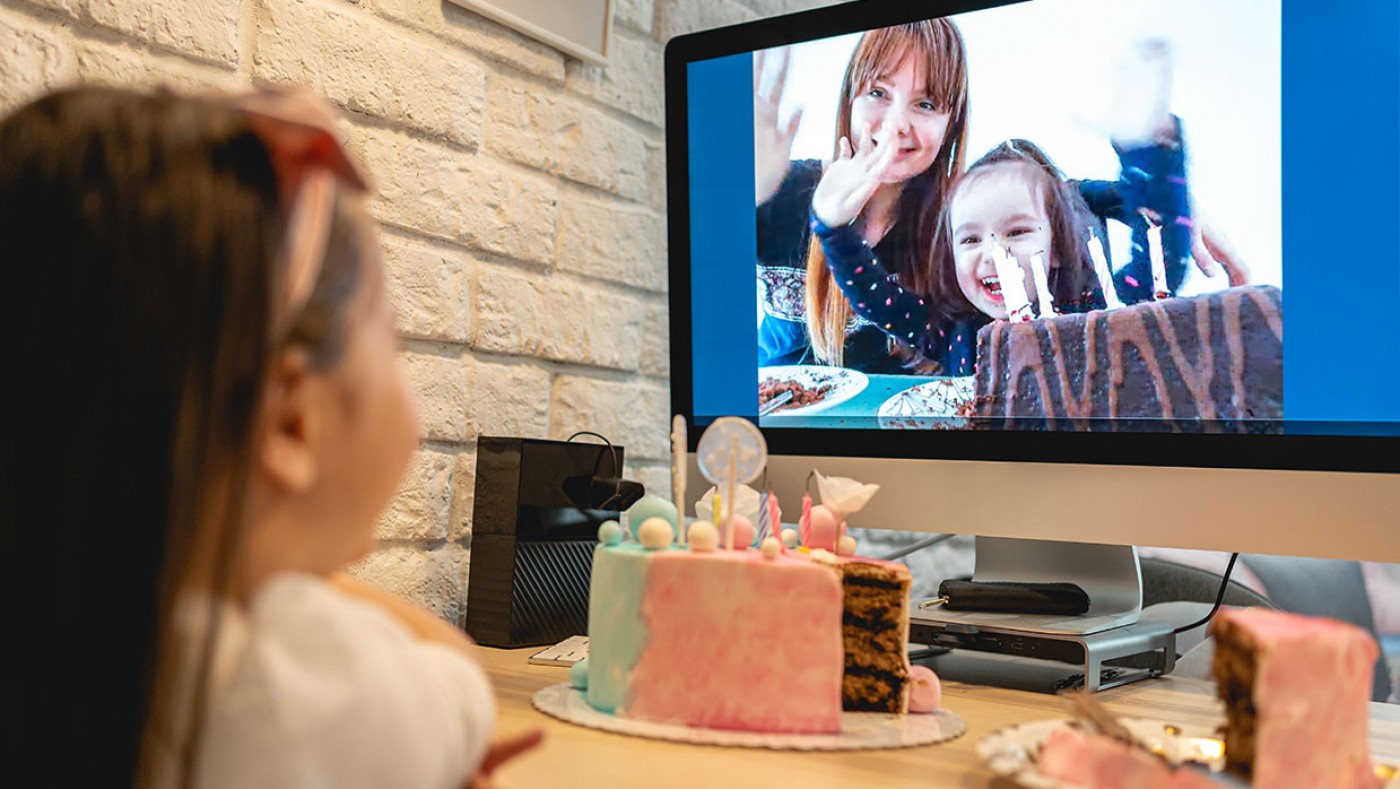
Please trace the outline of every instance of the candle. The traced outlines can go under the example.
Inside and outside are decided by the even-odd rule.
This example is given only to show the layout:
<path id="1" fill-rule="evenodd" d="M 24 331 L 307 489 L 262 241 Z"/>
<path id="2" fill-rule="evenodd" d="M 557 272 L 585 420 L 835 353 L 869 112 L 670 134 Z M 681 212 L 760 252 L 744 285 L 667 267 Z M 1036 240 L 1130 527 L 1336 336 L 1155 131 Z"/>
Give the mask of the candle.
<path id="1" fill-rule="evenodd" d="M 1153 281 L 1154 298 L 1158 300 L 1169 298 L 1171 294 L 1168 287 L 1165 267 L 1165 263 L 1161 237 L 1161 226 L 1150 223 L 1147 233 Z"/>
<path id="2" fill-rule="evenodd" d="M 760 493 L 759 519 L 757 532 L 760 539 L 766 536 L 770 530 L 769 521 L 770 512 L 768 506 L 769 492 L 765 490 Z"/>
<path id="3" fill-rule="evenodd" d="M 1008 320 L 1015 322 L 1024 322 L 1032 319 L 1031 307 L 1025 286 L 1024 271 L 1015 257 L 1005 248 L 997 244 L 993 250 L 993 258 L 1005 305 Z"/>
<path id="4" fill-rule="evenodd" d="M 1053 297 L 1048 284 L 1048 278 L 1045 261 L 1042 253 L 1034 253 L 1029 260 L 1036 290 L 1040 317 L 1048 317 L 1056 314 Z"/>
<path id="5" fill-rule="evenodd" d="M 684 416 L 678 414 L 673 417 L 672 442 L 672 482 L 673 502 L 677 511 L 678 544 L 686 544 L 685 505 L 684 499 L 686 490 L 687 460 L 688 443 L 686 422 Z"/>
<path id="6" fill-rule="evenodd" d="M 802 514 L 799 524 L 799 529 L 801 541 L 804 546 L 809 544 L 811 525 L 811 517 L 812 501 L 809 492 L 804 491 L 802 502 Z"/>
<path id="7" fill-rule="evenodd" d="M 776 497 L 770 490 L 767 502 L 769 510 L 769 515 L 768 519 L 770 524 L 773 537 L 778 538 L 781 544 L 781 515 Z"/>
<path id="8" fill-rule="evenodd" d="M 733 513 L 737 472 L 737 460 L 739 439 L 736 435 L 731 441 L 728 459 L 727 479 L 728 487 L 725 504 L 726 524 L 726 531 L 725 550 L 733 550 L 734 544 L 734 534 L 735 526 Z"/>
<path id="9" fill-rule="evenodd" d="M 718 485 L 715 485 L 714 492 L 711 503 L 711 518 L 717 527 L 722 526 L 724 522 L 722 504 L 723 497 L 720 492 Z"/>
<path id="10" fill-rule="evenodd" d="M 1094 264 L 1094 268 L 1104 296 L 1107 309 L 1116 309 L 1124 306 L 1119 297 L 1116 290 L 1103 246 L 1099 238 L 1091 234 L 1089 241 L 1089 251 Z"/>

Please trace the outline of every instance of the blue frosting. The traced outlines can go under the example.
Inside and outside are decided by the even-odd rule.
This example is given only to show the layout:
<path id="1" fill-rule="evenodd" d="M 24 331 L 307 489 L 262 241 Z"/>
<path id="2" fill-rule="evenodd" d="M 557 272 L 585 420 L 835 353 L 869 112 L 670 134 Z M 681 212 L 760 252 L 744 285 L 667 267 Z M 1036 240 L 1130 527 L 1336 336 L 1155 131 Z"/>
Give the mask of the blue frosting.
<path id="1" fill-rule="evenodd" d="M 588 679 L 587 698 L 590 706 L 612 713 L 623 703 L 629 675 L 650 635 L 640 617 L 641 602 L 651 555 L 635 542 L 613 546 L 600 546 L 595 549 L 590 590 Z"/>

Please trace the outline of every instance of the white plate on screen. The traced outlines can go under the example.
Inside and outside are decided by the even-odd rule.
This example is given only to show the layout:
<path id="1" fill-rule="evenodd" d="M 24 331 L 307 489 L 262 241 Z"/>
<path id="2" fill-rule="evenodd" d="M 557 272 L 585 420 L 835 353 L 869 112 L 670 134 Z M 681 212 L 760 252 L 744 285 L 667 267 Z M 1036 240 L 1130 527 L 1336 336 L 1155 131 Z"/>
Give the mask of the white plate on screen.
<path id="1" fill-rule="evenodd" d="M 895 394 L 882 403 L 877 413 L 881 427 L 887 429 L 960 429 L 968 427 L 968 418 L 959 410 L 975 398 L 975 378 L 970 376 L 939 379 L 917 385 Z"/>
<path id="2" fill-rule="evenodd" d="M 819 400 L 803 405 L 783 405 L 772 411 L 770 415 L 793 416 L 805 415 L 819 412 L 851 399 L 865 389 L 870 381 L 864 373 L 853 369 L 812 365 L 765 366 L 758 370 L 758 379 L 760 390 L 760 409 L 767 400 L 764 396 L 764 382 L 771 379 L 779 383 L 792 383 L 808 391 L 821 391 L 825 387 L 824 394 Z"/>

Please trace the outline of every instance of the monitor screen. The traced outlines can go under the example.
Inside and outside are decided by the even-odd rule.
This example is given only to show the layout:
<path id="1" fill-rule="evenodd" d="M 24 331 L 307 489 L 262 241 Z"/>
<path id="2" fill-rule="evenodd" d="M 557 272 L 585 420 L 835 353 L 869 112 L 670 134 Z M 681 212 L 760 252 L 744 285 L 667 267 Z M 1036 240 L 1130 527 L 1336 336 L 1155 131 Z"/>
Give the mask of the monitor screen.
<path id="1" fill-rule="evenodd" d="M 698 425 L 731 413 L 755 419 L 779 454 L 1364 471 L 1400 471 L 1394 438 L 1400 431 L 1400 246 L 1390 237 L 1400 224 L 1400 10 L 1380 0 L 1320 11 L 1305 0 L 1036 0 L 1006 3 L 948 2 L 848 4 L 674 39 L 667 50 L 668 156 L 674 405 Z"/>

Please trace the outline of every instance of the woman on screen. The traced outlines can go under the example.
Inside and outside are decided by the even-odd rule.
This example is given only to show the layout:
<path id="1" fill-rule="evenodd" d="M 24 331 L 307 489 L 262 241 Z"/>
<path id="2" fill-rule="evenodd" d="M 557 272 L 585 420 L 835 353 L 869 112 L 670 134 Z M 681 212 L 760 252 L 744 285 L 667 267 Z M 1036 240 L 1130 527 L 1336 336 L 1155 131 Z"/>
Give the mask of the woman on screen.
<path id="1" fill-rule="evenodd" d="M 931 292 L 926 257 L 932 247 L 936 216 L 953 177 L 962 170 L 968 110 L 966 57 L 961 33 L 949 19 L 936 19 L 870 31 L 861 37 L 843 78 L 837 120 L 837 144 L 882 152 L 877 184 L 852 193 L 849 170 L 827 168 L 817 160 L 788 161 L 798 116 L 780 125 L 778 113 L 788 62 L 783 58 L 771 91 L 763 92 L 764 54 L 759 52 L 755 70 L 755 134 L 759 277 L 765 287 L 764 314 L 759 330 L 760 365 L 822 362 L 881 372 L 907 372 L 904 359 L 912 358 L 879 328 L 855 316 L 850 303 L 833 282 L 820 245 L 810 243 L 809 214 L 818 195 L 840 205 L 842 223 L 852 224 L 906 289 L 919 294 Z"/>

